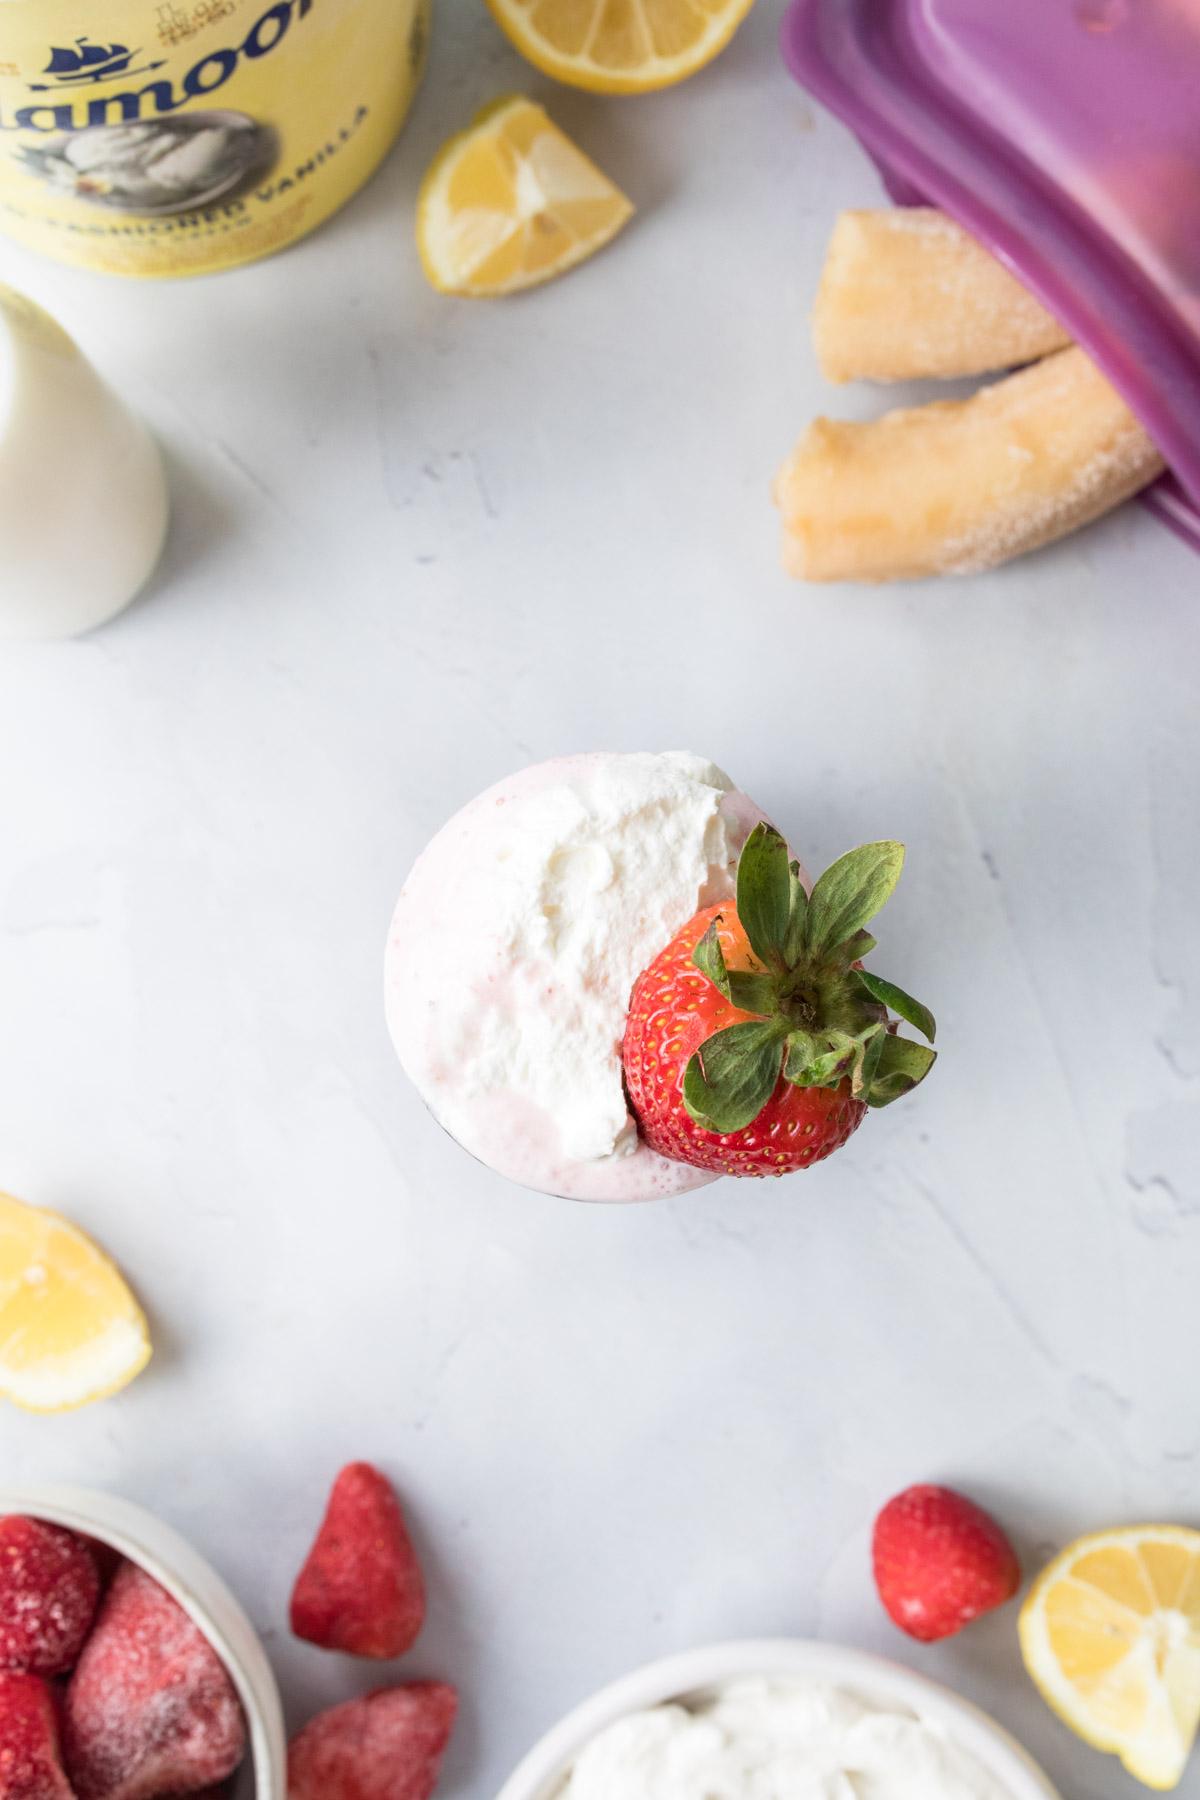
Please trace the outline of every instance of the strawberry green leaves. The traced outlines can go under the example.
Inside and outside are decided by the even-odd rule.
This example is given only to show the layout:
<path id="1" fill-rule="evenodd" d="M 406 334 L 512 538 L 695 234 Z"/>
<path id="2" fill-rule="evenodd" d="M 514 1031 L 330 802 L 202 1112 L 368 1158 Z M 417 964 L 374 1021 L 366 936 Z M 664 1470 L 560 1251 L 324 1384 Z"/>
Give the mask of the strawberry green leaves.
<path id="1" fill-rule="evenodd" d="M 784 944 L 785 961 L 790 968 L 795 965 L 804 948 L 809 900 L 807 891 L 801 879 L 798 862 L 792 861 L 789 865 L 790 916 Z"/>
<path id="2" fill-rule="evenodd" d="M 789 868 L 787 846 L 780 834 L 763 822 L 751 832 L 742 850 L 737 870 L 737 910 L 739 919 L 755 954 L 769 970 L 785 969 L 785 948 L 793 901 L 793 875 Z"/>
<path id="3" fill-rule="evenodd" d="M 865 987 L 874 999 L 918 1030 L 931 1044 L 935 1039 L 936 1027 L 933 1016 L 929 1010 L 894 984 L 865 970 L 858 970 L 859 982 Z"/>
<path id="4" fill-rule="evenodd" d="M 878 1063 L 884 1030 L 879 1022 L 872 1022 L 856 1037 L 835 1028 L 814 1039 L 812 1034 L 792 1034 L 788 1041 L 788 1053 L 784 1068 L 785 1078 L 800 1087 L 835 1087 L 849 1078 L 852 1095 L 864 1099 L 867 1084 L 873 1077 Z"/>
<path id="5" fill-rule="evenodd" d="M 694 965 L 740 1012 L 756 1015 L 714 1033 L 689 1060 L 683 1080 L 683 1100 L 691 1118 L 703 1127 L 726 1135 L 748 1126 L 765 1107 L 781 1077 L 799 1087 L 849 1087 L 852 1094 L 872 1107 L 884 1106 L 917 1086 L 935 1062 L 935 1051 L 897 1035 L 892 1013 L 933 1042 L 936 1024 L 929 1010 L 893 983 L 855 966 L 877 946 L 866 926 L 891 897 L 903 867 L 904 847 L 890 840 L 863 846 L 836 860 L 808 895 L 781 836 L 765 822 L 754 829 L 743 848 L 737 875 L 737 918 L 760 968 L 728 968 L 716 919 L 691 954 Z"/>
<path id="6" fill-rule="evenodd" d="M 772 1022 L 749 1021 L 715 1033 L 690 1060 L 684 1075 L 683 1094 L 688 1113 L 703 1127 L 724 1134 L 740 1130 L 756 1118 L 770 1098 L 778 1079 L 783 1050 L 783 1030 Z"/>
<path id="7" fill-rule="evenodd" d="M 904 862 L 904 847 L 898 843 L 886 841 L 860 847 L 839 858 L 816 882 L 809 901 L 805 941 L 811 953 L 819 955 L 846 941 L 879 912 L 890 897 L 898 881 Z"/>
<path id="8" fill-rule="evenodd" d="M 736 970 L 726 972 L 729 985 L 729 997 L 733 1004 L 748 1012 L 769 1015 L 777 1010 L 776 1003 L 777 993 L 776 984 L 770 976 L 753 972 Z"/>
<path id="9" fill-rule="evenodd" d="M 880 1052 L 870 1083 L 863 1096 L 870 1107 L 879 1108 L 908 1093 L 923 1080 L 936 1059 L 936 1051 L 890 1033 L 880 1035 Z"/>
<path id="10" fill-rule="evenodd" d="M 719 940 L 718 930 L 719 916 L 712 922 L 698 942 L 692 954 L 692 962 L 719 990 L 727 998 L 731 997 L 729 978 Z"/>

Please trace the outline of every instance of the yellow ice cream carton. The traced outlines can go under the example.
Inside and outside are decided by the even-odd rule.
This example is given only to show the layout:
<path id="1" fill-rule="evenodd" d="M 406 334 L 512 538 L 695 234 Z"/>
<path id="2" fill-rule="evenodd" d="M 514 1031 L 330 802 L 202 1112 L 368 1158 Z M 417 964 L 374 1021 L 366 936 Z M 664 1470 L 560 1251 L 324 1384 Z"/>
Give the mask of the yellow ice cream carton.
<path id="1" fill-rule="evenodd" d="M 38 251 L 96 270 L 138 276 L 172 276 L 215 271 L 271 254 L 313 230 L 352 196 L 379 164 L 401 127 L 421 74 L 428 33 L 427 0 L 0 0 L 0 230 Z"/>

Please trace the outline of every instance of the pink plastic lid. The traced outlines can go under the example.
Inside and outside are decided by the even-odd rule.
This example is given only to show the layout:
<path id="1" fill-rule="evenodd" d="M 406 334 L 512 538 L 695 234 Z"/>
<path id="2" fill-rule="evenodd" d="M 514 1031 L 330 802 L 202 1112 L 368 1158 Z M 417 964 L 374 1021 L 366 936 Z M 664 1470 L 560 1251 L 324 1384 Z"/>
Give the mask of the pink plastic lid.
<path id="1" fill-rule="evenodd" d="M 1158 443 L 1172 471 L 1144 496 L 1155 512 L 1200 550 L 1200 0 L 794 0 L 781 27 L 784 58 L 795 78 L 848 124 L 875 159 L 895 200 L 937 204 L 1004 260 L 1096 360 Z"/>

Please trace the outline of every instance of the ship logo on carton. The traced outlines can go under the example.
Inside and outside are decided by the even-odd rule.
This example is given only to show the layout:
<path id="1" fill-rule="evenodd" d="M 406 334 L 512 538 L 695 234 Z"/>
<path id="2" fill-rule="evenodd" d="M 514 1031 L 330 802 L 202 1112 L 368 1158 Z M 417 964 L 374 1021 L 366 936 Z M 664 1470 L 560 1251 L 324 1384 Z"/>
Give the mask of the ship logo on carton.
<path id="1" fill-rule="evenodd" d="M 32 91 L 48 92 L 55 86 L 82 86 L 152 71 L 162 67 L 162 61 L 151 62 L 135 69 L 130 65 L 141 52 L 120 43 L 92 44 L 85 35 L 77 37 L 73 47 L 51 46 L 50 59 L 42 73 L 53 76 L 54 82 L 29 83 Z"/>
<path id="2" fill-rule="evenodd" d="M 308 17 L 317 0 L 273 0 L 248 28 L 240 42 L 205 51 L 181 76 L 161 77 L 140 86 L 127 85 L 120 78 L 133 78 L 168 66 L 162 60 L 132 68 L 133 60 L 142 53 L 118 42 L 93 44 L 83 35 L 72 47 L 54 46 L 44 72 L 54 81 L 27 84 L 29 92 L 54 96 L 11 111 L 0 101 L 0 132 L 32 131 L 41 134 L 76 132 L 97 126 L 123 124 L 171 113 L 195 100 L 212 105 L 210 97 L 228 82 L 245 62 L 255 62 L 273 52 L 283 42 L 294 25 Z"/>

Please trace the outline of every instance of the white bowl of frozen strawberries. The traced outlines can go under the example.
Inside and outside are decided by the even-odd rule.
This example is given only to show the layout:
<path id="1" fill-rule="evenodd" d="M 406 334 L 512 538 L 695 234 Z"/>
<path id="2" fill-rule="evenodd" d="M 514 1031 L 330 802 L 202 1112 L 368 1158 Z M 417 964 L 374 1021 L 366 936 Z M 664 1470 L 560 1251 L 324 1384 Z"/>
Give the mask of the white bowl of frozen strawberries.
<path id="1" fill-rule="evenodd" d="M 442 1682 L 365 1679 L 362 1694 L 316 1715 L 287 1743 L 277 1685 L 256 1631 L 225 1583 L 188 1543 L 159 1519 L 123 1499 L 77 1487 L 0 1487 L 0 1795 L 3 1800 L 370 1800 L 429 1800 L 458 1709 L 455 1689 Z M 398 1500 L 385 1477 L 368 1463 L 343 1468 L 291 1594 L 291 1626 L 297 1635 L 322 1649 L 378 1665 L 407 1653 L 425 1621 L 425 1587 Z"/>

